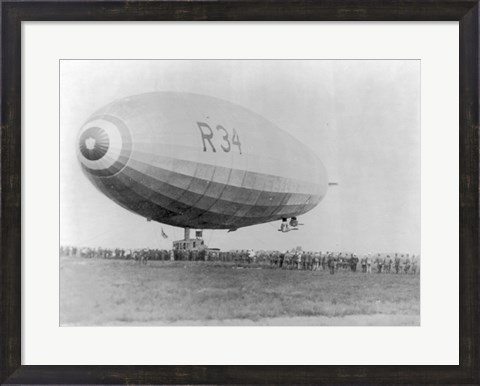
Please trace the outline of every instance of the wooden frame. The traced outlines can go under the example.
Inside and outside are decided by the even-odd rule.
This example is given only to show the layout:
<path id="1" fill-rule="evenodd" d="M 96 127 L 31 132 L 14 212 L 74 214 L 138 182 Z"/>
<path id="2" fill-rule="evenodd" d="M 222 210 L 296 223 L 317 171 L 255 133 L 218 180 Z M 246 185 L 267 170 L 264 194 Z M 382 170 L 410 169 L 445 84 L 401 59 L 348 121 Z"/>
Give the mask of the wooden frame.
<path id="1" fill-rule="evenodd" d="M 215 2 L 200 1 L 128 2 L 26 2 L 16 1 L 2 2 L 2 16 L 1 173 L 0 332 L 0 382 L 13 384 L 46 383 L 52 384 L 135 383 L 143 384 L 206 383 L 358 383 L 456 383 L 479 384 L 479 267 L 478 263 L 479 241 L 479 180 L 479 74 L 478 59 L 479 37 L 479 0 L 353 0 L 283 1 L 259 0 L 244 2 L 237 0 L 219 0 Z M 388 21 L 411 20 L 452 20 L 460 22 L 460 254 L 460 366 L 454 366 L 274 366 L 21 366 L 21 104 L 21 21 L 57 21 L 100 20 L 104 21 L 179 20 L 349 20 Z"/>

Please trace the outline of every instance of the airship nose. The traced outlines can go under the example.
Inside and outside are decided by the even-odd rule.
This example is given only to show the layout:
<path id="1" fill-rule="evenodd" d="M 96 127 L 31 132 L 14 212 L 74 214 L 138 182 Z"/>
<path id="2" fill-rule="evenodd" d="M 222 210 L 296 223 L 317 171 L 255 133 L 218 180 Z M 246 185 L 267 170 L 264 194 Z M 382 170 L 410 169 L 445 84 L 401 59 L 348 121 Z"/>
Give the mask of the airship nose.
<path id="1" fill-rule="evenodd" d="M 81 128 L 78 136 L 77 145 L 77 156 L 84 170 L 93 175 L 101 177 L 111 176 L 117 173 L 125 167 L 130 157 L 132 143 L 130 133 L 124 122 L 117 118 L 112 116 L 103 116 L 87 121 Z"/>

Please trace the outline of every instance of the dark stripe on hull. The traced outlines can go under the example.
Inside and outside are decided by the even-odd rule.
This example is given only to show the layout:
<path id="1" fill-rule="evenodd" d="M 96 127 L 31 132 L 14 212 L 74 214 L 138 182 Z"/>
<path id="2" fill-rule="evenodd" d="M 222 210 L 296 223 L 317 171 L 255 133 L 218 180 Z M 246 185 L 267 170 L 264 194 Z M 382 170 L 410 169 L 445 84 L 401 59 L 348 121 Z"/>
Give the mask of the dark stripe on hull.
<path id="1" fill-rule="evenodd" d="M 200 194 L 167 184 L 129 167 L 126 167 L 114 177 L 106 178 L 97 178 L 89 176 L 102 192 L 123 207 L 133 212 L 156 221 L 174 226 L 213 229 L 229 229 L 278 220 L 283 217 L 297 216 L 310 210 L 318 204 L 322 197 L 306 194 L 265 192 L 219 184 L 218 188 L 222 188 L 224 192 L 221 197 L 211 197 L 205 194 Z M 169 172 L 171 178 L 177 181 L 178 174 Z M 294 199 L 295 205 L 285 205 L 289 199 Z M 252 205 L 246 203 L 253 198 L 256 204 Z"/>
<path id="2" fill-rule="evenodd" d="M 297 193 L 269 190 L 265 185 L 259 186 L 264 189 L 255 189 L 248 187 L 231 185 L 229 179 L 225 179 L 225 184 L 179 173 L 131 160 L 129 166 L 124 172 L 133 179 L 149 186 L 151 190 L 161 192 L 173 200 L 184 202 L 191 206 L 198 206 L 209 210 L 203 206 L 211 204 L 211 199 L 217 199 L 251 207 L 254 201 L 256 206 L 263 206 L 276 207 L 284 205 L 295 195 L 303 204 L 309 196 L 311 202 L 316 197 L 320 197 L 319 192 Z M 244 172 L 248 179 L 252 175 L 259 180 L 276 179 L 284 184 L 291 181 L 284 178 L 259 174 L 251 172 Z M 250 208 L 246 208 L 244 213 L 238 213 L 245 216 Z M 201 203 L 204 198 L 209 201 L 205 204 Z M 211 169 L 216 171 L 215 167 L 210 166 Z"/>

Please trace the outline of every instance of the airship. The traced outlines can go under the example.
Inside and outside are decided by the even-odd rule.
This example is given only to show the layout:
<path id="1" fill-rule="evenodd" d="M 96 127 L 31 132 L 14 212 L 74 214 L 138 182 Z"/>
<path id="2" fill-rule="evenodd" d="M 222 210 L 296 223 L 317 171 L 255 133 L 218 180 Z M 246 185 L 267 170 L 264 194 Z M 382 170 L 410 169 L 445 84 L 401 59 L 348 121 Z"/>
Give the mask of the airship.
<path id="1" fill-rule="evenodd" d="M 326 194 L 328 186 L 327 173 L 320 159 L 306 146 L 262 116 L 236 104 L 214 97 L 182 92 L 152 92 L 116 100 L 93 113 L 80 128 L 76 144 L 77 156 L 84 173 L 98 190 L 122 207 L 149 220 L 187 229 L 222 229 L 233 231 L 239 228 L 280 220 L 280 230 L 298 229 L 298 217 L 316 207 Z"/>

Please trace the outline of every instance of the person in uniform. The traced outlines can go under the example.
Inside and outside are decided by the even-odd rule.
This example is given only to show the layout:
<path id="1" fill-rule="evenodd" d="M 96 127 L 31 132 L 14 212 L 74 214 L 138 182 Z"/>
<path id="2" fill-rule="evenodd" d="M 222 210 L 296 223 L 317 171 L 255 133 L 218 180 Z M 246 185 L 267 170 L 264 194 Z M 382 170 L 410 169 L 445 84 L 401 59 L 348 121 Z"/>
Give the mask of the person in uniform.
<path id="1" fill-rule="evenodd" d="M 416 274 L 417 270 L 417 263 L 416 256 L 414 255 L 412 255 L 412 263 L 411 270 L 412 274 Z"/>
<path id="2" fill-rule="evenodd" d="M 312 252 L 308 252 L 306 256 L 306 265 L 305 269 L 309 270 L 313 270 L 313 264 L 312 266 L 313 260 Z"/>
<path id="3" fill-rule="evenodd" d="M 404 273 L 407 274 L 409 272 L 410 268 L 410 258 L 408 253 L 406 256 L 406 259 L 404 269 Z"/>
<path id="4" fill-rule="evenodd" d="M 296 260 L 297 266 L 297 270 L 301 270 L 302 268 L 302 259 L 303 255 L 301 251 L 298 251 L 296 254 Z"/>
<path id="5" fill-rule="evenodd" d="M 385 260 L 385 271 L 386 273 L 390 273 L 391 271 L 392 260 L 391 259 L 389 255 L 388 254 Z"/>
<path id="6" fill-rule="evenodd" d="M 394 263 L 396 275 L 397 274 L 399 273 L 400 265 L 400 256 L 399 258 L 398 253 L 395 254 Z"/>
<path id="7" fill-rule="evenodd" d="M 319 253 L 317 252 L 315 252 L 313 258 L 313 262 L 312 269 L 313 271 L 317 271 L 319 267 Z"/>
<path id="8" fill-rule="evenodd" d="M 277 267 L 282 268 L 284 263 L 285 254 L 283 253 L 279 254 L 281 255 L 275 254 L 274 257 L 274 266 Z"/>
<path id="9" fill-rule="evenodd" d="M 356 254 L 354 253 L 351 258 L 351 268 L 353 272 L 355 272 L 357 271 L 357 267 L 359 260 Z"/>
<path id="10" fill-rule="evenodd" d="M 256 255 L 253 249 L 249 249 L 248 252 L 248 262 L 251 263 L 255 263 L 256 261 Z"/>
<path id="11" fill-rule="evenodd" d="M 288 250 L 285 252 L 284 259 L 284 260 L 282 268 L 285 269 L 289 269 L 290 267 L 291 260 L 292 256 Z"/>
<path id="12" fill-rule="evenodd" d="M 383 258 L 382 260 L 381 256 L 379 252 L 375 261 L 377 268 L 377 273 L 381 273 L 382 272 L 383 262 Z"/>
<path id="13" fill-rule="evenodd" d="M 335 270 L 338 271 L 342 266 L 343 259 L 342 256 L 342 252 L 338 253 L 335 259 Z"/>
<path id="14" fill-rule="evenodd" d="M 367 273 L 371 273 L 371 269 L 372 261 L 370 253 L 368 253 L 366 259 Z"/>
<path id="15" fill-rule="evenodd" d="M 331 275 L 335 273 L 335 260 L 333 252 L 328 255 L 328 267 Z"/>

